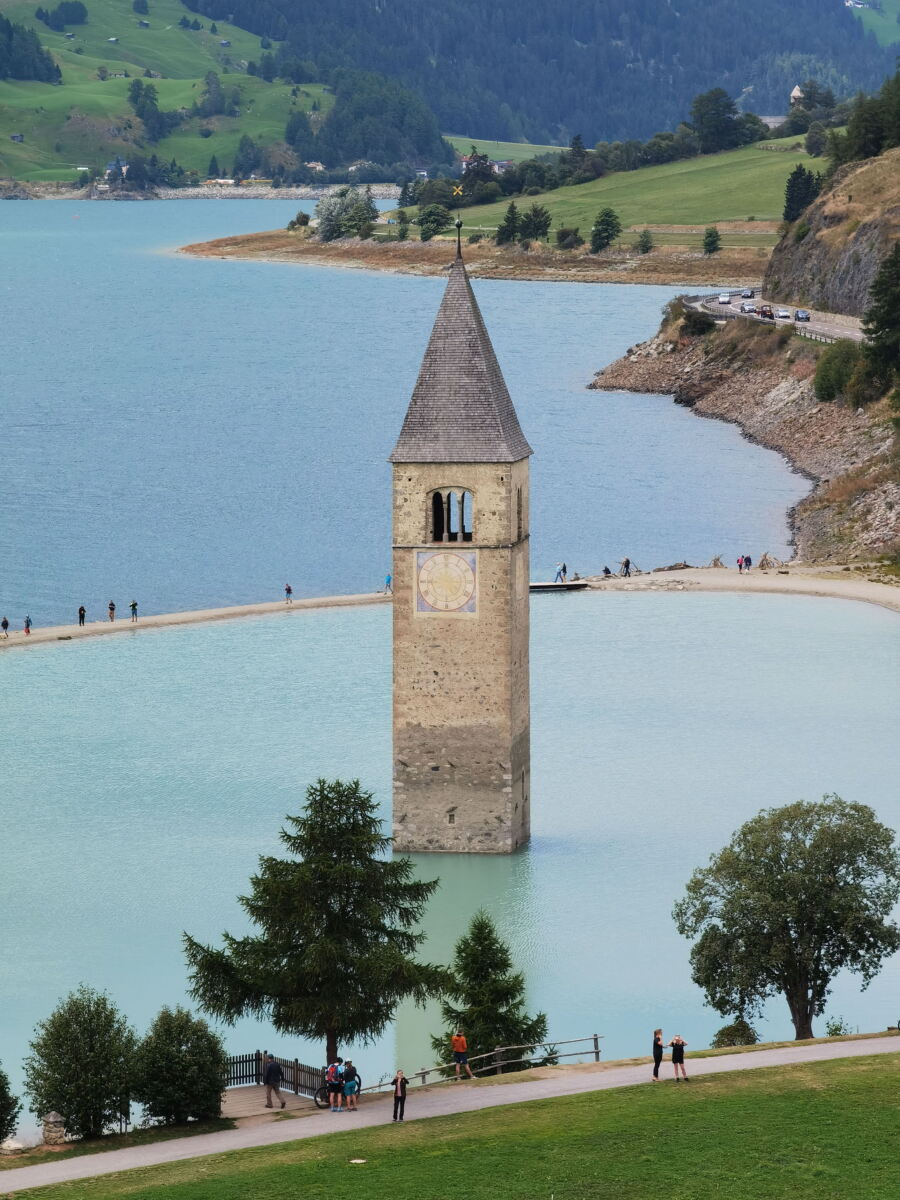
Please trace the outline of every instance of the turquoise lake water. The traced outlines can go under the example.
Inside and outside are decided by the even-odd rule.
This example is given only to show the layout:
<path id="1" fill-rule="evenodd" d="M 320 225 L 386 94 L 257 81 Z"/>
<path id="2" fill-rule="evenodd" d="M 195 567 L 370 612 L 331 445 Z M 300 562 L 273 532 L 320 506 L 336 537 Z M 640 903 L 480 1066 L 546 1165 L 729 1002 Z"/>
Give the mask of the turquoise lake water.
<path id="1" fill-rule="evenodd" d="M 145 612 L 276 598 L 287 579 L 301 596 L 378 587 L 390 550 L 390 453 L 442 291 L 443 281 L 281 265 L 193 260 L 159 252 L 193 240 L 284 224 L 297 202 L 179 202 L 137 205 L 52 202 L 0 205 L 4 359 L 0 494 L 0 610 L 44 624 L 138 598 Z M 430 954 L 444 959 L 477 906 L 489 907 L 527 975 L 531 1005 L 547 1010 L 555 1037 L 602 1033 L 607 1056 L 642 1053 L 656 1024 L 702 1046 L 722 1020 L 704 1007 L 669 914 L 690 873 L 758 808 L 831 792 L 872 804 L 887 823 L 900 826 L 894 720 L 900 653 L 897 616 L 863 605 L 798 598 L 627 594 L 535 598 L 533 609 L 533 843 L 515 858 L 418 857 L 420 873 L 442 879 L 426 920 Z M 108 990 L 141 1030 L 162 1004 L 184 999 L 181 930 L 209 939 L 242 926 L 236 896 L 315 776 L 360 776 L 388 812 L 390 779 L 390 622 L 387 608 L 307 611 L 0 655 L 0 901 L 5 953 L 0 989 L 0 1060 L 16 1083 L 33 1024 L 81 980 Z M 593 371 L 654 330 L 670 288 L 474 282 L 526 434 L 533 445 L 533 574 L 546 574 L 559 556 L 584 573 L 628 554 L 640 565 L 789 549 L 785 512 L 807 489 L 778 457 L 662 398 L 585 392 Z M 365 1078 L 429 1063 L 434 1016 L 407 1011 L 379 1043 L 357 1053 Z M 842 977 L 831 1010 L 868 1029 L 895 1021 L 900 967 L 893 961 L 866 993 Z M 322 1048 L 276 1040 L 266 1027 L 246 1022 L 226 1034 L 234 1052 L 265 1046 L 317 1062 Z M 771 1005 L 762 1029 L 775 1037 L 789 1034 L 786 1007 Z"/>

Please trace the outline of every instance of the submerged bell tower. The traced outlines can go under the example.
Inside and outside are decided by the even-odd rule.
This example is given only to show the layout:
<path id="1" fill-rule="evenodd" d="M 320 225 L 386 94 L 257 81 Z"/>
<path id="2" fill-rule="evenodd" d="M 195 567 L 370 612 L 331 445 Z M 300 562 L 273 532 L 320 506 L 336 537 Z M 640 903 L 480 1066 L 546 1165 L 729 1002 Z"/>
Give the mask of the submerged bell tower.
<path id="1" fill-rule="evenodd" d="M 458 239 L 457 254 L 396 447 L 390 457 L 393 468 L 393 834 L 397 850 L 510 853 L 528 841 L 530 830 L 529 565 L 529 445 L 522 432 L 464 265 Z"/>

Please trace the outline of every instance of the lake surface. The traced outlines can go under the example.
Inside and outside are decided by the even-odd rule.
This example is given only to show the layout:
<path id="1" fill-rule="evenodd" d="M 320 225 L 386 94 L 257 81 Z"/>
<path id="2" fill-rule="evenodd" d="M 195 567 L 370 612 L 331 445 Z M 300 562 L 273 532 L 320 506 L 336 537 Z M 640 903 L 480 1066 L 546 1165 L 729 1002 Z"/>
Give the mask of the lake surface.
<path id="1" fill-rule="evenodd" d="M 608 1058 L 645 1052 L 657 1024 L 701 1047 L 722 1023 L 690 980 L 687 942 L 677 935 L 669 915 L 690 874 L 758 809 L 832 792 L 869 804 L 894 828 L 900 827 L 896 696 L 900 667 L 900 620 L 890 612 L 851 602 L 794 597 L 631 593 L 535 597 L 533 608 L 533 839 L 526 851 L 512 857 L 414 856 L 421 877 L 442 880 L 425 922 L 431 957 L 445 961 L 476 908 L 490 910 L 527 976 L 530 1004 L 549 1013 L 550 1032 L 561 1039 L 599 1032 Z M 5 710 L 0 748 L 0 849 L 4 958 L 0 1060 L 15 1078 L 34 1023 L 81 980 L 107 990 L 142 1030 L 162 1004 L 184 1000 L 183 929 L 210 941 L 244 928 L 237 900 L 262 853 L 278 853 L 277 833 L 285 814 L 300 811 L 306 784 L 320 775 L 358 777 L 373 791 L 390 821 L 390 609 L 311 610 L 0 655 Z M 399 1065 L 408 1070 L 433 1062 L 426 1034 L 441 1029 L 438 1016 L 411 1011 L 376 1046 L 353 1053 L 368 1081 Z M 863 994 L 853 976 L 839 979 L 830 1009 L 864 1029 L 883 1028 L 898 1017 L 900 955 Z M 266 1047 L 318 1063 L 323 1048 L 274 1037 L 265 1026 L 245 1021 L 226 1036 L 234 1052 Z M 787 1007 L 775 1001 L 760 1026 L 766 1036 L 790 1037 Z"/>
<path id="2" fill-rule="evenodd" d="M 298 595 L 368 590 L 380 585 L 390 553 L 390 477 L 386 459 L 397 434 L 442 291 L 443 281 L 315 268 L 191 259 L 162 252 L 187 242 L 286 223 L 297 202 L 182 202 L 151 204 L 22 203 L 0 205 L 0 293 L 3 297 L 3 438 L 0 444 L 0 608 L 17 625 L 28 611 L 37 625 L 72 618 L 79 602 L 94 616 L 137 597 L 144 612 L 272 599 L 289 580 Z M 536 598 L 533 611 L 533 843 L 515 858 L 419 857 L 419 872 L 442 880 L 427 917 L 428 954 L 443 960 L 479 904 L 491 910 L 526 973 L 531 1005 L 547 1010 L 555 1037 L 602 1033 L 607 1056 L 640 1053 L 657 1023 L 701 1046 L 722 1020 L 704 1008 L 669 913 L 689 874 L 758 808 L 833 791 L 873 804 L 888 823 L 899 825 L 894 717 L 900 656 L 895 615 L 859 605 L 797 598 L 629 594 Z M 208 940 L 243 927 L 235 899 L 316 776 L 358 775 L 390 812 L 390 632 L 387 608 L 309 611 L 1 655 L 0 908 L 4 933 L 0 1059 L 16 1085 L 32 1026 L 81 980 L 108 990 L 141 1030 L 161 1005 L 184 998 L 183 929 Z M 585 392 L 594 371 L 657 328 L 659 310 L 675 289 L 475 281 L 476 289 L 525 431 L 536 450 L 532 479 L 533 575 L 547 575 L 559 556 L 584 574 L 629 554 L 638 565 L 789 550 L 785 513 L 808 486 L 775 455 L 742 440 L 734 427 L 699 419 L 663 398 Z M 428 1063 L 436 1015 L 403 1011 L 395 1029 L 357 1056 L 366 1079 Z M 861 998 L 853 980 L 840 980 L 832 1010 L 873 1029 L 894 1021 L 899 970 L 894 962 Z M 264 1046 L 318 1061 L 322 1048 L 277 1041 L 266 1027 L 246 1021 L 226 1035 L 233 1052 Z M 788 1034 L 787 1013 L 773 1005 L 764 1033 Z"/>
<path id="3" fill-rule="evenodd" d="M 286 224 L 297 201 L 186 201 L 155 203 L 19 202 L 0 205 L 0 293 L 3 303 L 3 436 L 0 448 L 0 609 L 18 629 L 27 612 L 38 625 L 74 619 L 79 603 L 100 618 L 113 598 L 122 612 L 133 597 L 147 613 L 277 598 L 287 580 L 299 596 L 371 590 L 383 581 L 390 551 L 390 453 L 400 427 L 444 285 L 444 280 L 278 264 L 200 260 L 160 252 L 192 241 Z M 587 392 L 593 372 L 656 329 L 661 308 L 676 288 L 476 281 L 475 287 L 523 426 L 532 446 L 532 562 L 535 576 L 547 576 L 561 557 L 584 575 L 628 556 L 641 567 L 683 560 L 705 563 L 715 554 L 788 555 L 786 512 L 809 488 L 777 455 L 745 442 L 734 427 L 698 418 L 664 398 Z"/>

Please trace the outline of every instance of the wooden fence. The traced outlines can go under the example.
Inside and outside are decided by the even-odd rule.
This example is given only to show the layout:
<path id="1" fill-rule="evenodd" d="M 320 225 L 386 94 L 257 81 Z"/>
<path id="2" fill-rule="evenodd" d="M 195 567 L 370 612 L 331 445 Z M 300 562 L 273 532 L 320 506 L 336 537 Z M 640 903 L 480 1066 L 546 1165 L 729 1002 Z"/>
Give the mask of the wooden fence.
<path id="1" fill-rule="evenodd" d="M 275 1056 L 275 1060 L 282 1069 L 283 1076 L 281 1086 L 283 1091 L 289 1091 L 296 1095 L 303 1095 L 312 1097 L 323 1082 L 323 1068 L 301 1063 L 296 1059 L 291 1060 Z M 258 1050 L 248 1054 L 229 1057 L 228 1087 L 253 1085 L 262 1086 L 268 1052 Z"/>

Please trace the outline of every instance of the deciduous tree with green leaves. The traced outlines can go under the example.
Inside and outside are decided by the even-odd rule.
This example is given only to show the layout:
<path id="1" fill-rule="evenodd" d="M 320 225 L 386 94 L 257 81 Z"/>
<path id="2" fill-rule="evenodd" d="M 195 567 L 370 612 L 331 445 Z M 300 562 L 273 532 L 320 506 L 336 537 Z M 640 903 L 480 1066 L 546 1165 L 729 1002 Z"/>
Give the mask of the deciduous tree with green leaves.
<path id="1" fill-rule="evenodd" d="M 402 999 L 421 1004 L 444 993 L 450 979 L 445 968 L 417 961 L 416 954 L 425 937 L 417 928 L 426 904 L 438 884 L 416 880 L 409 857 L 388 858 L 392 840 L 384 835 L 373 796 L 356 781 L 319 780 L 307 789 L 305 808 L 301 816 L 288 816 L 279 838 L 291 857 L 261 856 L 258 873 L 251 878 L 251 893 L 238 899 L 259 934 L 237 937 L 225 933 L 223 949 L 206 946 L 184 934 L 192 997 L 209 1013 L 229 1024 L 246 1015 L 268 1020 L 281 1034 L 324 1039 L 328 1062 L 337 1056 L 339 1043 L 370 1042 L 382 1033 Z"/>
<path id="2" fill-rule="evenodd" d="M 420 237 L 422 241 L 428 241 L 438 234 L 443 232 L 451 226 L 451 215 L 447 207 L 437 203 L 431 204 L 420 210 L 419 214 L 414 223 L 418 224 L 420 231 Z"/>
<path id="3" fill-rule="evenodd" d="M 618 216 L 612 208 L 604 207 L 598 214 L 591 231 L 590 244 L 591 253 L 597 253 L 609 247 L 621 233 L 622 225 Z"/>
<path id="4" fill-rule="evenodd" d="M 844 968 L 861 976 L 864 988 L 875 977 L 884 959 L 900 947 L 900 929 L 889 917 L 900 895 L 900 856 L 892 830 L 878 822 L 871 808 L 830 795 L 818 803 L 800 802 L 762 812 L 737 830 L 730 843 L 690 878 L 684 898 L 676 904 L 673 914 L 679 933 L 696 941 L 691 952 L 692 978 L 706 993 L 707 1002 L 720 1013 L 755 1014 L 767 998 L 780 993 L 787 1001 L 797 1040 L 813 1037 L 812 1019 L 823 1012 L 834 976 Z"/>
<path id="5" fill-rule="evenodd" d="M 475 914 L 467 932 L 456 944 L 451 985 L 448 989 L 448 998 L 442 1002 L 441 1013 L 447 1032 L 431 1039 L 434 1052 L 443 1061 L 449 1056 L 452 1035 L 462 1028 L 466 1034 L 470 1055 L 480 1055 L 504 1046 L 524 1046 L 522 1053 L 515 1056 L 527 1060 L 547 1035 L 547 1018 L 543 1012 L 530 1017 L 525 1011 L 525 986 L 523 973 L 514 971 L 509 946 L 500 938 L 490 917 L 482 910 Z M 504 1068 L 508 1070 L 523 1070 L 530 1064 L 526 1061 Z"/>
<path id="6" fill-rule="evenodd" d="M 0 1143 L 12 1136 L 16 1128 L 19 1115 L 21 1111 L 21 1104 L 11 1092 L 8 1078 L 4 1071 L 0 1068 Z"/>
<path id="7" fill-rule="evenodd" d="M 143 1105 L 147 1117 L 169 1125 L 186 1123 L 190 1120 L 205 1120 L 220 1116 L 222 1095 L 228 1080 L 228 1057 L 222 1039 L 210 1029 L 208 1024 L 181 1007 L 163 1007 L 135 1052 L 133 1097 Z"/>
<path id="8" fill-rule="evenodd" d="M 31 1102 L 31 1111 L 39 1116 L 57 1110 L 65 1119 L 66 1132 L 85 1139 L 97 1138 L 128 1112 L 132 1083 L 136 1037 L 126 1019 L 107 995 L 82 985 L 60 1003 L 51 1015 L 37 1025 L 29 1056 L 24 1063 L 25 1091 Z"/>

